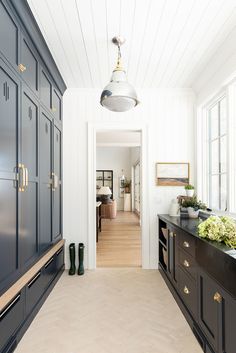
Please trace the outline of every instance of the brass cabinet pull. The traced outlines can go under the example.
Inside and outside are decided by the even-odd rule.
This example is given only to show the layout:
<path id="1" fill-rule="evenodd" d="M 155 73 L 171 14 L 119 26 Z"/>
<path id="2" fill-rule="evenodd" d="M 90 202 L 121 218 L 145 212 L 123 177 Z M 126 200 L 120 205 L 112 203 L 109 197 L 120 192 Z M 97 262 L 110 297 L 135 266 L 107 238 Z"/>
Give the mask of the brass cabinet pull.
<path id="1" fill-rule="evenodd" d="M 24 166 L 23 164 L 19 164 L 18 167 L 18 176 L 19 188 L 19 192 L 23 192 L 25 191 L 24 186 L 25 188 L 25 177 Z"/>
<path id="2" fill-rule="evenodd" d="M 214 295 L 214 298 L 213 296 L 214 301 L 218 302 L 216 303 L 221 303 L 222 301 L 222 295 L 221 297 L 220 293 L 216 292 Z"/>
<path id="3" fill-rule="evenodd" d="M 173 232 L 171 230 L 169 233 L 170 237 L 173 237 Z"/>
<path id="4" fill-rule="evenodd" d="M 25 67 L 22 63 L 18 65 L 19 70 L 22 72 L 24 72 L 26 69 L 26 65 Z"/>
<path id="5" fill-rule="evenodd" d="M 183 290 L 184 293 L 188 295 L 190 294 L 190 291 L 186 285 Z"/>
<path id="6" fill-rule="evenodd" d="M 55 191 L 58 187 L 59 182 L 58 181 L 58 176 L 54 173 L 52 173 L 52 191 Z"/>
<path id="7" fill-rule="evenodd" d="M 186 240 L 185 242 L 184 240 L 183 245 L 185 248 L 189 248 L 190 246 L 190 245 Z"/>
<path id="8" fill-rule="evenodd" d="M 53 106 L 51 110 L 53 111 L 51 112 L 56 112 L 58 110 L 54 107 Z"/>
<path id="9" fill-rule="evenodd" d="M 190 267 L 190 263 L 185 259 L 183 263 L 185 267 L 188 267 L 186 268 Z"/>
<path id="10" fill-rule="evenodd" d="M 28 185 L 28 178 L 29 180 L 28 175 L 28 169 L 24 167 L 25 179 L 25 185 L 23 186 L 27 187 Z"/>

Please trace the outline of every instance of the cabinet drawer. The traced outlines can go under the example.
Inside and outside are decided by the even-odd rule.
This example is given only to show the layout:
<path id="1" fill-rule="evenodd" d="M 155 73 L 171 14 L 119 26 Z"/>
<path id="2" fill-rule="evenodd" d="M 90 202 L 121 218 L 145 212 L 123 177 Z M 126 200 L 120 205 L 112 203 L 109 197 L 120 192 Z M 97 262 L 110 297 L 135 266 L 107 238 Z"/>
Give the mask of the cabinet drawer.
<path id="1" fill-rule="evenodd" d="M 192 236 L 188 234 L 183 231 L 178 231 L 178 245 L 188 253 L 192 256 L 195 257 L 195 249 L 196 245 L 195 238 Z"/>
<path id="2" fill-rule="evenodd" d="M 194 258 L 181 248 L 178 248 L 178 258 L 179 266 L 183 269 L 195 280 L 196 280 L 196 262 Z"/>
<path id="3" fill-rule="evenodd" d="M 64 264 L 64 247 L 63 247 L 59 249 L 56 254 L 56 270 L 57 272 L 61 269 Z"/>
<path id="4" fill-rule="evenodd" d="M 196 318 L 197 314 L 197 302 L 196 281 L 194 280 L 179 267 L 178 280 L 178 287 L 180 295 L 182 298 L 185 305 L 195 318 Z"/>
<path id="5" fill-rule="evenodd" d="M 0 351 L 7 343 L 7 342 L 22 322 L 24 318 L 24 298 L 23 291 L 20 292 L 14 297 L 0 313 Z"/>
<path id="6" fill-rule="evenodd" d="M 43 270 L 44 286 L 47 287 L 51 282 L 55 276 L 56 274 L 56 257 L 54 254 L 54 256 L 50 258 L 44 266 Z"/>
<path id="7" fill-rule="evenodd" d="M 27 316 L 37 303 L 43 293 L 44 289 L 44 281 L 42 273 L 42 270 L 40 270 L 28 283 L 26 287 L 26 314 Z"/>

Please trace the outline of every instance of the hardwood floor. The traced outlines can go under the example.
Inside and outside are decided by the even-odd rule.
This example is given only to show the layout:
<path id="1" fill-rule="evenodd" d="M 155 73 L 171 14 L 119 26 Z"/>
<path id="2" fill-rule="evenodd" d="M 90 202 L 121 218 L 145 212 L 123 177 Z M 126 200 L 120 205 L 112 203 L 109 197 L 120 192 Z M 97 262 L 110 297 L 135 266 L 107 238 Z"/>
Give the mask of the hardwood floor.
<path id="1" fill-rule="evenodd" d="M 141 230 L 138 216 L 132 212 L 127 212 L 119 211 L 117 214 L 117 218 L 112 220 L 106 219 L 102 219 L 102 232 L 99 234 L 97 246 L 97 267 L 141 267 Z"/>

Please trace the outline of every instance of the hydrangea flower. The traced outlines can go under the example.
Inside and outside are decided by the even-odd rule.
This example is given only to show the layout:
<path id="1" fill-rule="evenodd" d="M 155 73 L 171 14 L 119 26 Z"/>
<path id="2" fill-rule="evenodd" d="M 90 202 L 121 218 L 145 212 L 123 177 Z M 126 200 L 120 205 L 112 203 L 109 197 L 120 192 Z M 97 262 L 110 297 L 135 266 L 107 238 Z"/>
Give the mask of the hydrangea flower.
<path id="1" fill-rule="evenodd" d="M 221 217 L 215 216 L 210 216 L 207 220 L 199 224 L 198 228 L 199 236 L 203 238 L 205 238 L 219 242 L 223 242 L 227 245 L 232 248 L 236 248 L 236 223 L 232 218 L 225 216 Z"/>

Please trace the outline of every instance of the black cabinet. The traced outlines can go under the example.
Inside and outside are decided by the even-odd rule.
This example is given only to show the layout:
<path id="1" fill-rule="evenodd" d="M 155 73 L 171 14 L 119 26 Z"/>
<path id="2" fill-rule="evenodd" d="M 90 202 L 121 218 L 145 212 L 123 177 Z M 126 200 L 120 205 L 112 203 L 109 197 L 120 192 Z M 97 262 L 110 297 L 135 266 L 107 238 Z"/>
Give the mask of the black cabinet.
<path id="1" fill-rule="evenodd" d="M 159 216 L 159 258 L 160 272 L 177 301 L 195 335 L 199 341 L 205 353 L 235 353 L 236 341 L 236 307 L 235 288 L 232 292 L 228 289 L 235 287 L 235 282 L 229 285 L 229 278 L 232 278 L 235 273 L 235 259 L 221 252 L 219 244 L 215 247 L 210 243 L 180 228 L 183 224 L 192 231 L 193 227 L 193 221 L 184 220 L 183 223 L 178 218 L 166 216 Z M 219 273 L 213 270 L 214 268 L 213 263 L 217 261 L 217 266 Z M 225 270 L 225 267 L 230 272 L 230 276 Z"/>
<path id="2" fill-rule="evenodd" d="M 34 276 L 28 283 L 25 290 L 26 292 L 25 297 L 26 295 L 26 301 L 25 299 L 26 307 L 26 315 L 29 315 L 32 310 L 39 300 L 42 295 L 44 291 L 43 281 L 43 277 L 42 270 L 39 270 Z"/>

